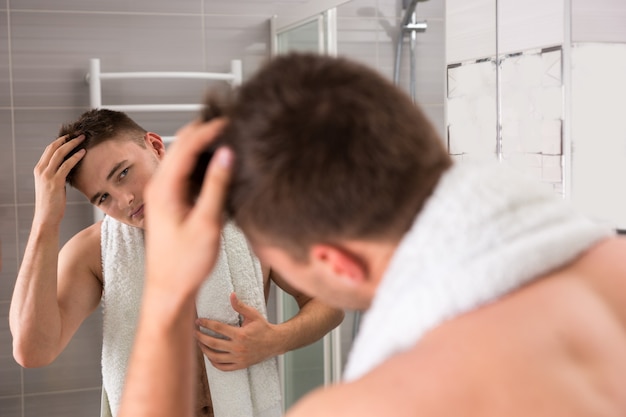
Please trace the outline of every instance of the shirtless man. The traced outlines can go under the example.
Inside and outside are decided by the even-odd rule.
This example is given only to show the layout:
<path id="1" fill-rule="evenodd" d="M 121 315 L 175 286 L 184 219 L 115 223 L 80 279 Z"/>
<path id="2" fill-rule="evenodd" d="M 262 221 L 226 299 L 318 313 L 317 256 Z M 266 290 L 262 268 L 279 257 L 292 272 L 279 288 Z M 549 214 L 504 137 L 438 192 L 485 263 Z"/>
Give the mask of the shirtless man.
<path id="1" fill-rule="evenodd" d="M 373 70 L 342 59 L 310 55 L 290 55 L 276 58 L 242 86 L 234 104 L 224 112 L 228 119 L 186 127 L 147 189 L 149 236 L 147 256 L 147 286 L 136 346 L 143 354 L 132 357 L 122 409 L 124 417 L 190 415 L 192 361 L 183 366 L 176 358 L 192 356 L 188 331 L 175 324 L 191 315 L 190 300 L 214 261 L 192 255 L 215 251 L 224 206 L 249 238 L 257 256 L 277 269 L 294 287 L 338 307 L 368 310 L 350 356 L 344 383 L 312 393 L 288 411 L 288 416 L 537 416 L 618 417 L 626 414 L 626 241 L 586 218 L 531 180 L 500 166 L 468 166 L 453 164 L 431 125 L 407 97 Z M 182 199 L 193 161 L 217 136 L 221 144 L 209 167 L 200 198 L 194 206 Z M 177 275 L 175 266 L 163 255 L 174 251 L 189 256 L 185 275 Z M 199 242 L 188 232 L 201 227 L 214 237 Z M 251 210 L 268 199 L 274 202 L 272 213 Z M 158 401 L 147 400 L 158 391 Z"/>
<path id="2" fill-rule="evenodd" d="M 60 137 L 47 147 L 35 169 L 36 205 L 31 233 L 16 283 L 10 310 L 10 327 L 13 337 L 13 350 L 16 361 L 24 367 L 40 367 L 50 364 L 64 349 L 80 325 L 97 307 L 106 289 L 107 277 L 103 275 L 104 253 L 101 257 L 101 230 L 103 222 L 114 221 L 140 229 L 145 227 L 143 190 L 165 154 L 165 145 L 159 135 L 144 130 L 124 113 L 107 110 L 94 110 L 84 113 L 79 120 L 62 128 Z M 314 342 L 340 323 L 343 313 L 297 291 L 263 264 L 264 293 L 267 301 L 270 279 L 294 297 L 300 308 L 297 315 L 282 324 L 272 324 L 258 311 L 233 296 L 231 307 L 242 316 L 242 327 L 234 327 L 201 318 L 199 322 L 203 327 L 227 336 L 227 341 L 196 333 L 202 351 L 216 368 L 225 371 L 239 370 L 294 349 Z M 84 194 L 91 203 L 103 210 L 108 219 L 93 224 L 72 237 L 59 252 L 59 227 L 64 214 L 66 180 Z M 136 306 L 120 306 L 130 318 L 130 312 L 140 308 Z M 210 404 L 206 404 L 199 414 L 210 413 Z M 143 276 L 131 277 L 137 282 L 140 289 Z M 114 416 L 117 407 L 112 405 Z M 122 347 L 106 347 L 115 350 Z"/>

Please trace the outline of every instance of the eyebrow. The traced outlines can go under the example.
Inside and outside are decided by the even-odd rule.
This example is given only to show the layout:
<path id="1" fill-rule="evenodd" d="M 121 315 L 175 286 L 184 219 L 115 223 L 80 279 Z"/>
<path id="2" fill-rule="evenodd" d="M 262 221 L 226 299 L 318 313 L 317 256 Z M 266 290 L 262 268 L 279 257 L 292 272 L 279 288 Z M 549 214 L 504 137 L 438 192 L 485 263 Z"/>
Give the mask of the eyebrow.
<path id="1" fill-rule="evenodd" d="M 123 160 L 114 165 L 112 169 L 110 171 L 106 178 L 107 181 L 111 181 L 110 180 L 120 168 L 120 167 L 124 165 L 129 161 L 127 160 Z M 97 192 L 92 198 L 91 196 L 90 202 L 95 205 L 97 200 L 102 194 L 101 192 Z"/>

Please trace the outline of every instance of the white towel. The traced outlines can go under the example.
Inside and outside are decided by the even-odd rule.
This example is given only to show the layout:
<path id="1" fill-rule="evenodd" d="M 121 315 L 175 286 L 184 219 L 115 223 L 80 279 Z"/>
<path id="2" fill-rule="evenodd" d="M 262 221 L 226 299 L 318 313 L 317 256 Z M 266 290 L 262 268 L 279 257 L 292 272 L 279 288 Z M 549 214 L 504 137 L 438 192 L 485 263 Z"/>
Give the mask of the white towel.
<path id="1" fill-rule="evenodd" d="M 103 221 L 101 231 L 101 240 L 104 283 L 103 305 L 104 309 L 102 365 L 103 385 L 101 416 L 117 416 L 128 362 L 138 321 L 144 278 L 144 249 L 143 230 L 123 224 L 107 216 Z M 259 263 L 249 249 L 242 233 L 232 225 L 226 225 L 223 234 L 221 255 L 211 276 L 201 290 L 197 301 L 199 316 L 237 325 L 239 320 L 229 302 L 229 297 L 234 288 L 241 300 L 251 305 L 266 315 L 262 276 Z M 281 415 L 281 398 L 276 359 L 272 358 L 245 370 L 230 372 L 219 372 L 205 359 L 215 417 L 235 417 L 272 417 Z"/>
<path id="2" fill-rule="evenodd" d="M 242 232 L 231 223 L 227 223 L 223 230 L 220 256 L 210 278 L 201 287 L 197 303 L 198 316 L 212 319 L 235 326 L 240 324 L 239 314 L 233 310 L 230 301 L 230 294 L 234 291 L 242 302 L 251 306 L 267 317 L 263 285 L 263 278 L 259 262 L 252 253 Z M 246 369 L 224 372 L 212 366 L 205 356 L 205 362 L 215 416 L 220 417 L 273 417 L 282 415 L 282 405 L 276 357 L 254 365 Z"/>
<path id="3" fill-rule="evenodd" d="M 594 223 L 576 212 L 563 201 L 537 183 L 499 165 L 455 166 L 446 173 L 392 257 L 371 307 L 365 315 L 353 347 L 344 376 L 346 380 L 353 380 L 362 376 L 394 354 L 414 346 L 425 333 L 441 323 L 492 301 L 528 282 L 569 262 L 596 242 L 612 234 L 612 230 Z"/>
<path id="4" fill-rule="evenodd" d="M 102 222 L 101 231 L 101 255 L 104 280 L 103 299 L 103 329 L 102 366 L 103 388 L 101 410 L 101 417 L 117 416 L 120 403 L 122 391 L 139 315 L 144 279 L 144 238 L 142 229 L 126 225 L 106 216 Z"/>

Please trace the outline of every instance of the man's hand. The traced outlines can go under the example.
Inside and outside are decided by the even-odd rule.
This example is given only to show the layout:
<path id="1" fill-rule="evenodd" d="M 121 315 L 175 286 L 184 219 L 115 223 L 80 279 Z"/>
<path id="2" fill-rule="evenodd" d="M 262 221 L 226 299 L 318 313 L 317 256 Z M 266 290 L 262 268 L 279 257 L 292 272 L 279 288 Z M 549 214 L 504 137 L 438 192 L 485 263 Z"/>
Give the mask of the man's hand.
<path id="1" fill-rule="evenodd" d="M 186 302 L 194 297 L 199 287 L 211 271 L 216 261 L 220 245 L 223 211 L 223 204 L 230 176 L 230 170 L 233 154 L 228 148 L 221 148 L 216 152 L 206 172 L 203 186 L 195 203 L 189 197 L 189 179 L 199 156 L 221 131 L 225 123 L 223 119 L 204 124 L 192 123 L 177 133 L 177 137 L 145 191 L 146 211 L 146 291 L 159 293 L 165 302 Z"/>
<path id="2" fill-rule="evenodd" d="M 196 337 L 203 352 L 217 369 L 224 371 L 231 371 L 246 368 L 281 353 L 276 351 L 279 338 L 276 333 L 276 326 L 270 323 L 255 309 L 239 300 L 234 293 L 229 297 L 233 309 L 240 314 L 243 319 L 241 327 L 232 326 L 217 321 L 201 318 L 197 319 L 196 324 L 226 337 L 228 339 L 221 339 L 204 334 L 200 330 L 196 330 Z"/>
<path id="3" fill-rule="evenodd" d="M 65 157 L 78 145 L 85 139 L 84 134 L 68 141 L 68 135 L 57 138 L 47 146 L 34 169 L 35 187 L 35 214 L 33 224 L 39 224 L 45 222 L 55 222 L 59 225 L 64 215 L 66 203 L 65 181 L 70 170 L 82 159 L 86 152 L 83 148 L 64 161 Z"/>

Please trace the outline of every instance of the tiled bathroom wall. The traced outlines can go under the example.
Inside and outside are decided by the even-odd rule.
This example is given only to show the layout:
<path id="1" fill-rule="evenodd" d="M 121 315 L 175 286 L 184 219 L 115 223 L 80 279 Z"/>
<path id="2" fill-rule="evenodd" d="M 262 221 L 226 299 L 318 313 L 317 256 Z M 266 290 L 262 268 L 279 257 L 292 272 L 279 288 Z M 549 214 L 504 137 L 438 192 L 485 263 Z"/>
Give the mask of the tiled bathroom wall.
<path id="1" fill-rule="evenodd" d="M 621 122 L 623 111 L 620 100 L 624 93 L 624 53 L 626 45 L 626 3 L 621 0 L 553 0 L 521 2 L 514 0 L 446 0 L 448 91 L 447 135 L 451 152 L 457 160 L 498 158 L 542 181 L 585 213 L 616 228 L 622 228 L 626 221 L 626 198 L 620 191 L 623 182 L 626 142 Z M 496 74 L 496 55 L 500 65 Z"/>
<path id="2" fill-rule="evenodd" d="M 88 89 L 85 80 L 90 58 L 101 58 L 102 71 L 228 71 L 230 59 L 243 60 L 244 79 L 254 72 L 269 55 L 269 18 L 287 3 L 301 3 L 305 0 L 176 0 L 112 0 L 108 1 L 84 0 L 0 0 L 0 239 L 2 262 L 0 277 L 0 417 L 59 416 L 94 416 L 99 413 L 100 389 L 101 312 L 97 311 L 81 327 L 63 354 L 49 367 L 38 369 L 23 369 L 13 360 L 8 320 L 9 305 L 17 272 L 27 240 L 34 209 L 34 184 L 32 170 L 46 145 L 55 138 L 61 123 L 73 120 L 88 108 Z M 401 16 L 401 0 L 353 0 L 338 8 L 338 31 L 339 53 L 373 66 L 388 77 L 392 76 L 397 30 Z M 444 129 L 444 0 L 431 0 L 418 4 L 418 17 L 428 21 L 428 31 L 417 36 L 417 97 L 441 133 Z M 192 84 L 162 82 L 145 86 L 123 83 L 105 91 L 105 103 L 201 102 L 203 88 Z M 61 229 L 61 243 L 92 222 L 92 209 L 83 196 L 69 188 L 66 213 Z M 195 114 L 130 114 L 147 129 L 169 136 Z M 401 87 L 408 88 L 408 47 L 404 47 Z M 345 346 L 349 346 L 352 326 L 347 322 Z"/>

